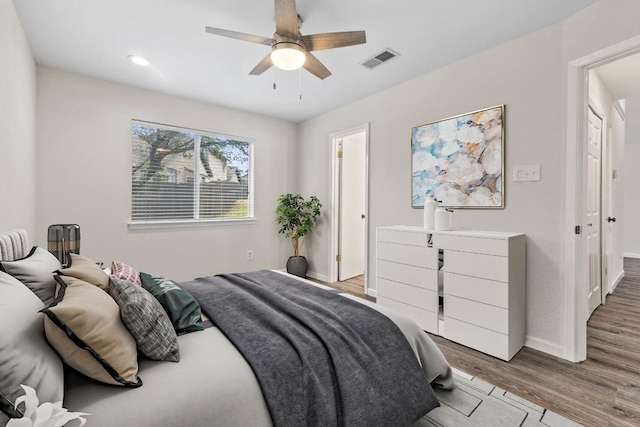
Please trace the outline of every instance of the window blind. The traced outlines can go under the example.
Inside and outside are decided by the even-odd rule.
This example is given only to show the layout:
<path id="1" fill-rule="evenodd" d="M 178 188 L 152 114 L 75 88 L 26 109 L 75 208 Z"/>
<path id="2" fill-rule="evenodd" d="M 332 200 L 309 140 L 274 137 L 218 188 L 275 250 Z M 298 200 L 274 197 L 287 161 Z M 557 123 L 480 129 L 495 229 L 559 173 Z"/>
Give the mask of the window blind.
<path id="1" fill-rule="evenodd" d="M 146 122 L 134 121 L 132 125 L 132 198 L 131 218 L 133 223 L 194 221 L 209 221 L 253 218 L 252 169 L 253 142 L 240 138 Z"/>

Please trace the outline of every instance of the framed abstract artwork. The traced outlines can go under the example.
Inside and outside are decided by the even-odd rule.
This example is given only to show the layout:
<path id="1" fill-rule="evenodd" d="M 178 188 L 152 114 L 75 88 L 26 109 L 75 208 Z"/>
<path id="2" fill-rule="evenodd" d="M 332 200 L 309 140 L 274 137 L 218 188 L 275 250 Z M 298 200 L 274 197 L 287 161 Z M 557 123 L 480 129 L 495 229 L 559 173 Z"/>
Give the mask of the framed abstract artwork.
<path id="1" fill-rule="evenodd" d="M 504 208 L 504 117 L 505 105 L 499 105 L 489 108 L 414 127 L 411 136 L 412 172 L 412 208 L 423 208 L 425 197 L 433 196 L 443 206 L 451 208 Z"/>

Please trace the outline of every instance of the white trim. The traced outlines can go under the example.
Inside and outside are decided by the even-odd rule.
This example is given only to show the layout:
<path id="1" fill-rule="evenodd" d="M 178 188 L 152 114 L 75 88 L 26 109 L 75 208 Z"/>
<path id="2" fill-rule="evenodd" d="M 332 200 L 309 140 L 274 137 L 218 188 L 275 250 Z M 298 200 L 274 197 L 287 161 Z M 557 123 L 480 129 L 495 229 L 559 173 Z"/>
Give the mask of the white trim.
<path id="1" fill-rule="evenodd" d="M 307 271 L 307 276 L 325 283 L 331 283 L 328 276 L 311 271 Z"/>
<path id="2" fill-rule="evenodd" d="M 331 142 L 331 183 L 330 213 L 330 239 L 328 259 L 328 282 L 331 283 L 337 282 L 338 278 L 337 265 L 335 259 L 338 249 L 339 241 L 338 213 L 339 199 L 339 171 L 337 157 L 338 140 L 347 136 L 357 133 L 364 132 L 365 136 L 365 238 L 364 289 L 365 294 L 368 294 L 369 286 L 368 287 L 369 235 L 369 148 L 370 137 L 369 122 L 361 125 L 330 134 Z"/>
<path id="3" fill-rule="evenodd" d="M 559 358 L 563 358 L 565 352 L 562 345 L 545 340 L 537 338 L 531 337 L 527 337 L 525 344 L 526 347 L 546 353 Z"/>
<path id="4" fill-rule="evenodd" d="M 622 270 L 617 277 L 613 283 L 609 291 L 609 294 L 613 293 L 615 290 L 618 284 L 621 282 L 625 275 L 625 271 L 623 270 Z"/>
<path id="5" fill-rule="evenodd" d="M 631 253 L 625 252 L 624 254 L 623 252 L 623 257 L 626 258 L 640 259 L 640 253 Z"/>
<path id="6" fill-rule="evenodd" d="M 208 220 L 180 220 L 133 222 L 128 222 L 128 228 L 131 230 L 156 229 L 186 228 L 207 227 L 242 225 L 251 225 L 256 223 L 256 218 L 243 218 L 241 219 L 230 219 Z"/>
<path id="7" fill-rule="evenodd" d="M 626 112 L 623 108 L 621 104 L 621 100 L 616 100 L 615 102 L 614 100 L 614 105 L 615 109 L 622 121 L 625 121 L 626 117 Z"/>
<path id="8" fill-rule="evenodd" d="M 567 99 L 567 133 L 566 180 L 565 261 L 565 324 L 564 351 L 562 355 L 565 359 L 576 362 L 584 360 L 586 356 L 586 322 L 580 327 L 584 323 L 580 320 L 586 318 L 586 290 L 575 284 L 584 284 L 584 269 L 581 265 L 582 255 L 584 248 L 584 234 L 577 235 L 574 230 L 577 225 L 583 228 L 585 223 L 582 194 L 583 190 L 583 175 L 584 163 L 582 159 L 583 153 L 583 140 L 587 101 L 585 92 L 588 84 L 586 80 L 588 75 L 580 65 L 570 62 L 567 77 L 567 86 L 568 90 Z"/>
<path id="9" fill-rule="evenodd" d="M 375 289 L 367 288 L 366 293 L 368 295 L 372 297 L 377 298 L 377 290 Z"/>
<path id="10" fill-rule="evenodd" d="M 640 35 L 592 53 L 569 63 L 567 70 L 567 115 L 566 174 L 565 179 L 566 183 L 565 254 L 565 332 L 563 357 L 568 360 L 578 362 L 586 359 L 586 348 L 587 290 L 584 285 L 587 271 L 586 248 L 586 240 L 584 234 L 576 235 L 573 228 L 578 225 L 584 228 L 585 223 L 586 181 L 586 163 L 584 159 L 584 142 L 586 111 L 588 103 L 588 69 L 627 56 L 640 50 Z"/>

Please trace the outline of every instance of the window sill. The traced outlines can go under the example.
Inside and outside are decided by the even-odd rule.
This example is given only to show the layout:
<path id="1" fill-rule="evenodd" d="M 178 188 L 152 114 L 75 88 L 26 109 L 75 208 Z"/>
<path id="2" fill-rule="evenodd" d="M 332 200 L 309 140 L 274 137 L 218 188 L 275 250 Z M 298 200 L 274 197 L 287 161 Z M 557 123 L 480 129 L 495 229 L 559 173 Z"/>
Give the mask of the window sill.
<path id="1" fill-rule="evenodd" d="M 233 219 L 207 220 L 170 220 L 135 222 L 129 222 L 127 227 L 131 230 L 160 229 L 193 228 L 202 227 L 211 227 L 237 225 L 244 225 L 255 224 L 256 220 L 254 216 L 253 218 Z"/>

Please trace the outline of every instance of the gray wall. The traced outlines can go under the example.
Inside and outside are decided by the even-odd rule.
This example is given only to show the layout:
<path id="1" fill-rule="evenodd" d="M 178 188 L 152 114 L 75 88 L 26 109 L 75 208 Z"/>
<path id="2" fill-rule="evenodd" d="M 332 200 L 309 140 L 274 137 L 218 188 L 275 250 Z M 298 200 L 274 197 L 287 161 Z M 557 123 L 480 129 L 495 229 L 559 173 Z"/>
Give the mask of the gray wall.
<path id="1" fill-rule="evenodd" d="M 565 226 L 566 145 L 567 71 L 569 62 L 639 34 L 640 2 L 632 0 L 602 0 L 564 21 L 497 47 L 304 122 L 300 126 L 299 188 L 301 192 L 316 195 L 328 201 L 330 194 L 330 134 L 366 123 L 370 124 L 370 140 L 369 257 L 368 261 L 369 285 L 375 289 L 375 230 L 378 226 L 398 224 L 422 225 L 421 211 L 410 209 L 410 132 L 412 126 L 499 104 L 506 104 L 506 208 L 502 210 L 459 210 L 453 213 L 453 227 L 521 232 L 527 234 L 527 345 L 563 357 L 574 344 L 566 337 L 572 311 L 567 308 L 566 295 L 574 293 L 576 284 L 565 282 L 565 253 L 569 230 Z M 311 267 L 318 276 L 326 275 L 329 268 L 329 244 L 330 224 L 326 221 L 313 236 Z M 513 165 L 541 164 L 542 181 L 521 183 L 512 181 Z M 401 58 L 385 66 L 402 67 Z"/>
<path id="2" fill-rule="evenodd" d="M 53 223 L 68 222 L 81 224 L 83 253 L 97 261 L 108 263 L 114 259 L 129 263 L 138 269 L 182 280 L 223 272 L 245 271 L 263 268 L 283 268 L 291 245 L 277 232 L 274 212 L 278 194 L 295 190 L 296 124 L 204 103 L 121 85 L 39 66 L 37 103 L 38 193 L 37 233 L 41 241 L 45 238 L 47 226 Z M 131 174 L 131 119 L 136 119 L 251 138 L 255 141 L 255 223 L 247 224 L 149 230 L 129 230 Z M 247 249 L 254 250 L 254 261 L 246 261 Z"/>
<path id="3" fill-rule="evenodd" d="M 36 108 L 36 65 L 11 0 L 0 0 L 0 136 L 0 219 L 0 230 L 6 231 L 15 228 L 26 228 L 33 235 L 35 228 L 36 202 L 36 154 L 35 149 L 36 141 L 35 130 Z"/>
<path id="4" fill-rule="evenodd" d="M 521 232 L 527 235 L 527 287 L 529 335 L 560 343 L 562 330 L 555 325 L 562 323 L 564 292 L 561 286 L 561 262 L 557 259 L 563 255 L 561 220 L 563 201 L 563 158 L 558 146 L 559 132 L 563 112 L 558 99 L 562 90 L 562 78 L 559 67 L 549 67 L 549 62 L 559 64 L 562 59 L 562 26 L 555 25 L 494 49 L 482 53 L 303 123 L 300 128 L 301 142 L 300 191 L 329 199 L 330 142 L 328 134 L 363 123 L 370 123 L 370 137 L 369 258 L 368 262 L 369 286 L 375 290 L 375 228 L 386 225 L 422 225 L 422 210 L 411 209 L 410 144 L 411 128 L 417 125 L 499 104 L 505 104 L 506 206 L 503 210 L 456 210 L 452 215 L 453 228 L 495 230 Z M 314 231 L 312 269 L 323 275 L 328 268 L 328 240 L 318 240 Z M 512 182 L 513 165 L 542 164 L 540 182 Z M 322 229 L 319 233 L 329 235 L 328 230 Z M 387 66 L 403 66 L 391 63 Z"/>

